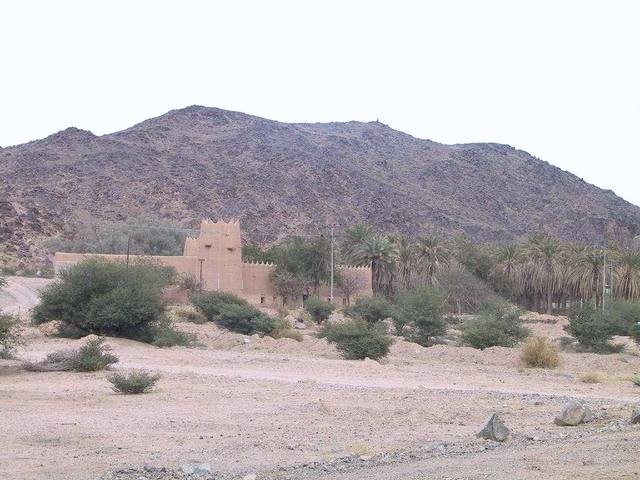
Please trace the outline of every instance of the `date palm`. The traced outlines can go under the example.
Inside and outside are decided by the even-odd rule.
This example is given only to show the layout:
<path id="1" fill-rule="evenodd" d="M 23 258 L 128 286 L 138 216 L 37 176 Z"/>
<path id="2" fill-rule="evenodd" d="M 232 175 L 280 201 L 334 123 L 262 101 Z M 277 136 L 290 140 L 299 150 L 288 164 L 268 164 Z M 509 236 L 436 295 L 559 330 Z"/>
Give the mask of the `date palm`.
<path id="1" fill-rule="evenodd" d="M 560 293 L 563 282 L 563 270 L 562 247 L 561 243 L 556 239 L 542 235 L 537 235 L 531 239 L 527 247 L 527 273 L 526 278 L 528 285 L 532 292 L 537 293 L 545 303 L 547 314 L 551 314 L 553 307 L 553 301 L 556 294 Z"/>
<path id="2" fill-rule="evenodd" d="M 418 240 L 417 248 L 417 258 L 420 269 L 424 276 L 425 282 L 429 285 L 433 285 L 436 281 L 435 275 L 449 265 L 452 256 L 451 251 L 446 244 L 440 237 L 433 235 L 429 235 Z"/>
<path id="3" fill-rule="evenodd" d="M 615 295 L 627 299 L 635 299 L 640 298 L 640 248 L 636 247 L 618 248 L 614 253 L 615 262 L 614 273 L 614 291 Z"/>
<path id="4" fill-rule="evenodd" d="M 410 239 L 405 236 L 401 236 L 395 239 L 395 243 L 397 248 L 397 262 L 396 266 L 397 274 L 397 279 L 399 283 L 399 287 L 404 290 L 410 290 L 414 284 L 417 262 L 415 246 L 411 243 Z"/>
<path id="5" fill-rule="evenodd" d="M 397 249 L 393 241 L 387 236 L 379 233 L 369 227 L 357 226 L 346 231 L 342 252 L 347 261 L 357 266 L 370 266 L 372 273 L 372 287 L 374 295 L 391 295 L 393 288 L 394 267 L 397 256 Z"/>
<path id="6" fill-rule="evenodd" d="M 574 297 L 581 300 L 595 300 L 596 307 L 600 306 L 601 302 L 602 286 L 603 251 L 601 248 L 590 247 L 580 244 L 574 244 L 569 249 L 570 262 L 569 277 L 569 283 Z"/>

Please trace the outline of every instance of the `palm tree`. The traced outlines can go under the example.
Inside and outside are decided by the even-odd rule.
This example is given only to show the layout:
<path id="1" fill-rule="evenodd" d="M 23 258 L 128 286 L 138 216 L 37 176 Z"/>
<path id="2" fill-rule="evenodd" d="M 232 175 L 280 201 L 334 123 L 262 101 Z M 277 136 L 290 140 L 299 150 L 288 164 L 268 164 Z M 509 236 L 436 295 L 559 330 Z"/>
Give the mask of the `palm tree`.
<path id="1" fill-rule="evenodd" d="M 625 248 L 618 248 L 614 253 L 615 262 L 614 273 L 614 292 L 616 296 L 628 299 L 635 299 L 640 297 L 640 248 L 636 247 L 629 247 Z"/>
<path id="2" fill-rule="evenodd" d="M 568 251 L 570 267 L 569 270 L 569 284 L 574 297 L 581 300 L 590 300 L 595 299 L 596 307 L 601 306 L 602 287 L 603 250 L 599 248 L 589 247 L 582 244 L 574 244 L 569 247 Z"/>
<path id="3" fill-rule="evenodd" d="M 371 227 L 357 226 L 346 231 L 345 240 L 342 250 L 346 260 L 357 266 L 370 266 L 372 271 L 372 287 L 374 295 L 391 295 L 393 288 L 393 276 L 394 264 L 397 257 L 397 251 L 396 247 L 390 238 L 375 231 Z"/>
<path id="4" fill-rule="evenodd" d="M 546 305 L 546 313 L 551 315 L 553 308 L 553 302 L 555 295 L 561 291 L 563 276 L 562 251 L 562 245 L 558 240 L 544 235 L 536 235 L 530 239 L 527 249 L 527 253 L 528 259 L 526 269 L 527 269 L 526 278 L 529 287 Z"/>
<path id="5" fill-rule="evenodd" d="M 442 239 L 434 235 L 430 235 L 419 239 L 417 247 L 417 257 L 420 268 L 427 284 L 432 285 L 436 282 L 435 275 L 444 268 L 449 265 L 451 257 L 451 251 Z"/>
<path id="6" fill-rule="evenodd" d="M 397 248 L 397 273 L 399 285 L 403 290 L 408 290 L 412 288 L 416 271 L 416 251 L 415 247 L 411 242 L 407 236 L 401 236 L 395 239 L 395 243 Z"/>

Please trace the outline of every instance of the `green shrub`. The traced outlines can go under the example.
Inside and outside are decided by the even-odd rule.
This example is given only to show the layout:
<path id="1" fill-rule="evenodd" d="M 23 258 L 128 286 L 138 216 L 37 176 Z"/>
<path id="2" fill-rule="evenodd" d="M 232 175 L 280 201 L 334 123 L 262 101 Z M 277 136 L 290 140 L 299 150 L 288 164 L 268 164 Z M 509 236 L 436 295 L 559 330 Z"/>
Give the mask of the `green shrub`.
<path id="1" fill-rule="evenodd" d="M 76 350 L 66 350 L 49 353 L 42 361 L 36 362 L 28 362 L 23 365 L 26 370 L 42 372 L 45 371 L 67 371 L 90 372 L 102 370 L 108 366 L 119 361 L 118 357 L 108 352 L 108 348 L 104 344 L 104 339 L 100 338 L 90 340 L 83 346 Z"/>
<path id="2" fill-rule="evenodd" d="M 189 346 L 193 344 L 195 340 L 195 335 L 188 333 L 176 330 L 172 324 L 168 319 L 160 319 L 152 328 L 152 336 L 153 338 L 151 342 L 154 346 L 160 347 Z"/>
<path id="3" fill-rule="evenodd" d="M 217 325 L 235 332 L 249 335 L 254 333 L 269 334 L 274 328 L 276 324 L 276 319 L 249 305 L 229 304 L 222 308 L 219 314 L 215 316 L 213 320 Z"/>
<path id="4" fill-rule="evenodd" d="M 346 359 L 359 359 L 370 358 L 375 359 L 383 357 L 387 355 L 392 341 L 382 330 L 378 325 L 371 326 L 365 320 L 357 318 L 342 323 L 332 322 L 326 323 L 319 332 L 319 336 L 326 338 L 330 342 L 335 343 L 337 348 Z"/>
<path id="5" fill-rule="evenodd" d="M 115 373 L 112 375 L 107 377 L 107 379 L 112 385 L 112 389 L 116 392 L 124 394 L 140 394 L 150 392 L 161 377 L 159 374 L 155 374 L 145 371 L 132 371 L 127 373 Z"/>
<path id="6" fill-rule="evenodd" d="M 611 322 L 614 335 L 630 336 L 634 336 L 634 330 L 639 326 L 640 328 L 640 302 L 627 300 L 615 300 L 610 306 L 608 312 L 610 322 Z"/>
<path id="7" fill-rule="evenodd" d="M 611 321 L 607 312 L 603 312 L 590 303 L 581 306 L 577 306 L 572 309 L 569 314 L 569 324 L 563 328 L 578 341 L 580 347 L 584 350 L 602 353 L 608 353 L 619 351 L 619 347 L 609 343 L 617 328 Z"/>
<path id="8" fill-rule="evenodd" d="M 374 324 L 387 318 L 396 318 L 393 305 L 386 299 L 383 297 L 378 296 L 374 297 L 363 297 L 357 298 L 354 304 L 344 309 L 345 315 L 352 317 L 359 317 L 364 319 L 370 324 Z"/>
<path id="9" fill-rule="evenodd" d="M 91 372 L 105 369 L 108 365 L 116 363 L 119 361 L 118 357 L 108 352 L 104 344 L 104 339 L 100 338 L 96 338 L 88 341 L 84 346 L 80 347 L 72 358 L 72 370 L 83 372 Z"/>
<path id="10" fill-rule="evenodd" d="M 213 321 L 216 316 L 220 314 L 223 308 L 231 304 L 243 306 L 249 306 L 249 303 L 245 300 L 231 293 L 216 291 L 209 292 L 206 292 L 193 294 L 189 297 L 192 304 L 201 309 L 209 321 Z"/>
<path id="11" fill-rule="evenodd" d="M 442 300 L 439 294 L 435 290 L 427 288 L 422 288 L 404 294 L 398 299 L 397 310 L 398 319 L 413 328 L 409 335 L 409 339 L 414 342 L 424 346 L 431 346 L 431 337 L 442 335 L 446 332 L 446 326 L 442 318 Z"/>
<path id="12" fill-rule="evenodd" d="M 0 313 L 0 358 L 9 358 L 13 355 L 13 350 L 22 343 L 20 333 L 20 328 L 18 316 Z"/>
<path id="13" fill-rule="evenodd" d="M 462 327 L 462 341 L 467 344 L 475 348 L 482 349 L 494 346 L 498 346 L 513 347 L 521 340 L 529 335 L 529 330 L 523 327 L 519 317 L 521 313 L 519 309 L 505 302 L 490 302 L 481 307 L 477 318 L 467 321 Z"/>
<path id="14" fill-rule="evenodd" d="M 127 266 L 120 262 L 112 262 L 94 258 L 88 258 L 65 270 L 60 274 L 60 279 L 47 287 L 40 292 L 41 301 L 34 309 L 32 317 L 36 324 L 57 320 L 87 332 L 96 334 L 136 338 L 158 318 L 163 310 L 161 298 L 162 289 L 171 283 L 175 270 L 150 262 L 138 262 Z"/>
<path id="15" fill-rule="evenodd" d="M 219 326 L 238 333 L 249 334 L 259 333 L 266 334 L 270 333 L 276 326 L 277 320 L 254 307 L 247 302 L 234 294 L 223 292 L 214 291 L 191 295 L 190 299 L 193 304 L 202 310 L 207 318 L 215 323 Z"/>
<path id="16" fill-rule="evenodd" d="M 312 318 L 316 323 L 320 323 L 328 318 L 331 314 L 334 308 L 332 304 L 316 296 L 312 296 L 306 300 L 304 307 L 306 311 L 310 314 Z"/>

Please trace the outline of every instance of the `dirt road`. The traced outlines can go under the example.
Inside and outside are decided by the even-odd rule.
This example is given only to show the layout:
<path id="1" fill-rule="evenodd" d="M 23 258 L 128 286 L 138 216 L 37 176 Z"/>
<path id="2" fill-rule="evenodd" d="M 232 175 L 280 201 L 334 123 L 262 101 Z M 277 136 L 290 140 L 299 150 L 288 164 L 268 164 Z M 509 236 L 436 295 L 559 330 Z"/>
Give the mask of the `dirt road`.
<path id="1" fill-rule="evenodd" d="M 6 286 L 0 289 L 0 310 L 6 313 L 17 314 L 27 311 L 38 303 L 38 291 L 53 281 L 52 279 L 25 277 L 10 276 L 5 278 L 7 282 Z"/>

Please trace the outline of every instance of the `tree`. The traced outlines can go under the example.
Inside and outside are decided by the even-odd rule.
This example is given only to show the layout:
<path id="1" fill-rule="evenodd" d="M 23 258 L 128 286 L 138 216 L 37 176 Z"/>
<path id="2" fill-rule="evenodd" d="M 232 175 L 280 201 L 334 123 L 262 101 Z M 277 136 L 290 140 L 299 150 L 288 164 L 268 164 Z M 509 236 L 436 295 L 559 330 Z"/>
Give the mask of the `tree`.
<path id="1" fill-rule="evenodd" d="M 161 293 L 163 288 L 171 284 L 175 276 L 175 270 L 152 262 L 137 262 L 128 266 L 120 262 L 113 262 L 92 258 L 88 258 L 61 272 L 59 279 L 40 291 L 40 302 L 34 309 L 32 317 L 35 324 L 56 320 L 90 333 L 138 338 L 147 338 L 151 327 L 159 318 L 163 311 Z"/>
<path id="2" fill-rule="evenodd" d="M 562 247 L 560 242 L 556 239 L 543 235 L 535 235 L 530 241 L 527 248 L 528 260 L 527 266 L 528 270 L 528 280 L 530 289 L 539 295 L 545 302 L 547 315 L 552 313 L 554 296 L 560 291 L 563 277 L 562 260 L 561 256 L 562 252 Z"/>
<path id="3" fill-rule="evenodd" d="M 602 281 L 603 277 L 602 270 L 604 261 L 602 249 L 589 247 L 579 244 L 575 244 L 570 250 L 570 259 L 569 282 L 574 294 L 577 298 L 589 301 L 594 299 L 596 307 L 601 306 L 602 290 Z"/>
<path id="4" fill-rule="evenodd" d="M 430 235 L 419 239 L 417 247 L 417 256 L 421 271 L 424 276 L 427 285 L 434 285 L 436 278 L 436 274 L 449 265 L 451 256 L 451 252 L 444 242 L 440 237 L 434 235 Z"/>
<path id="5" fill-rule="evenodd" d="M 342 248 L 347 260 L 357 266 L 370 266 L 372 271 L 372 287 L 374 295 L 391 295 L 393 290 L 394 267 L 397 256 L 397 248 L 390 238 L 368 227 L 362 226 L 357 226 L 352 229 L 347 229 L 345 233 L 345 243 Z"/>
<path id="6" fill-rule="evenodd" d="M 351 297 L 355 294 L 363 289 L 365 285 L 365 283 L 359 275 L 349 272 L 342 272 L 338 280 L 338 289 L 344 297 L 346 301 L 348 307 L 351 303 Z"/>
<path id="7" fill-rule="evenodd" d="M 277 250 L 276 261 L 278 270 L 284 270 L 297 277 L 306 281 L 304 282 L 311 285 L 315 294 L 319 294 L 319 289 L 321 284 L 330 282 L 330 244 L 329 240 L 323 237 L 305 238 L 299 237 L 295 237 L 280 245 Z"/>
<path id="8" fill-rule="evenodd" d="M 417 267 L 417 258 L 415 245 L 412 244 L 408 237 L 404 236 L 399 236 L 395 241 L 397 248 L 397 273 L 396 277 L 398 281 L 400 289 L 405 291 L 411 289 L 414 285 Z"/>
<path id="9" fill-rule="evenodd" d="M 636 299 L 640 297 L 640 248 L 634 247 L 627 247 L 625 248 L 619 248 L 615 250 L 614 255 L 616 265 L 614 269 L 614 292 L 616 296 L 628 299 Z"/>
<path id="10" fill-rule="evenodd" d="M 397 306 L 397 315 L 403 324 L 409 325 L 413 327 L 413 334 L 410 336 L 411 340 L 424 346 L 430 346 L 432 336 L 442 335 L 446 332 L 446 327 L 442 317 L 442 311 L 443 301 L 439 294 L 433 289 L 429 288 L 422 288 L 413 291 L 407 292 L 400 296 Z"/>
<path id="11" fill-rule="evenodd" d="M 305 279 L 282 268 L 276 268 L 271 275 L 271 280 L 275 293 L 282 298 L 284 306 L 291 300 L 301 297 L 304 292 L 307 284 Z"/>

